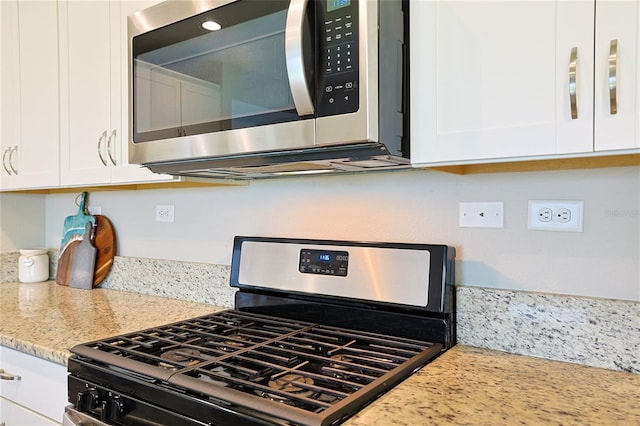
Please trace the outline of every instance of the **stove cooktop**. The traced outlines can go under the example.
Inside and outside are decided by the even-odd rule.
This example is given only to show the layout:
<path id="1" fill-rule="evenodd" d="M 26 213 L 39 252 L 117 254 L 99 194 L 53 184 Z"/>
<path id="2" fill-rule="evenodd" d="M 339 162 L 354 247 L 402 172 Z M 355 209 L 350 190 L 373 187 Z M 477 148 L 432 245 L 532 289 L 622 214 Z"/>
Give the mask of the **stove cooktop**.
<path id="1" fill-rule="evenodd" d="M 328 424 L 349 414 L 365 400 L 371 399 L 410 374 L 415 369 L 442 351 L 440 344 L 321 325 L 232 310 L 226 311 L 77 346 L 71 350 L 80 357 L 90 359 L 120 373 L 135 375 L 152 382 L 156 380 L 201 399 L 215 398 L 297 424 Z"/>

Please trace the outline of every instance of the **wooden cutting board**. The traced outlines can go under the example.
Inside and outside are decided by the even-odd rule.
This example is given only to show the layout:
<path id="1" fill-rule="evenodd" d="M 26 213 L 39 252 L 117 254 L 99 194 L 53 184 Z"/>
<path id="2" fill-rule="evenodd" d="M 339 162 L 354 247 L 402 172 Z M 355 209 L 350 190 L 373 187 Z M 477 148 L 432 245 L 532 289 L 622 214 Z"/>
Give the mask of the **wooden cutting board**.
<path id="1" fill-rule="evenodd" d="M 80 244 L 81 240 L 76 240 L 68 243 L 65 250 L 61 253 L 58 259 L 58 263 L 56 273 L 56 278 L 55 280 L 57 284 L 62 285 L 68 286 L 70 281 L 71 270 L 71 266 L 73 261 L 73 255 L 76 247 Z"/>
<path id="2" fill-rule="evenodd" d="M 116 239 L 115 230 L 111 222 L 106 216 L 100 215 L 95 215 L 96 224 L 94 244 L 97 250 L 95 266 L 95 272 L 93 282 L 93 287 L 97 287 L 107 276 L 113 264 L 116 251 Z"/>
<path id="3" fill-rule="evenodd" d="M 93 281 L 93 288 L 97 287 L 107 276 L 112 266 L 116 252 L 116 239 L 115 230 L 111 222 L 106 216 L 100 215 L 94 215 L 96 226 L 94 233 L 95 234 L 93 243 L 96 249 L 95 271 Z M 72 241 L 61 255 L 58 261 L 58 267 L 56 275 L 56 283 L 68 286 L 70 282 L 74 251 L 81 241 Z"/>

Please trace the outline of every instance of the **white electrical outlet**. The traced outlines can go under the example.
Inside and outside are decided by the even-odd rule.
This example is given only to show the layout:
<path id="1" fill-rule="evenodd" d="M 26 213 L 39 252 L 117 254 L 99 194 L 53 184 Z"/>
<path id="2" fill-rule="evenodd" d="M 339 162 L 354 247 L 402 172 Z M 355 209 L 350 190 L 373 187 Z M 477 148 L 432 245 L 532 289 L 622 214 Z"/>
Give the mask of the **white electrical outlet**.
<path id="1" fill-rule="evenodd" d="M 528 224 L 528 229 L 536 230 L 575 232 L 583 232 L 583 215 L 584 201 L 560 200 L 529 200 L 528 207 L 528 213 L 529 217 Z"/>
<path id="2" fill-rule="evenodd" d="M 174 222 L 174 205 L 156 205 L 156 222 Z"/>
<path id="3" fill-rule="evenodd" d="M 503 202 L 461 202 L 459 205 L 459 227 L 465 227 L 488 228 L 504 228 L 503 217 L 504 217 L 503 212 L 504 209 Z"/>

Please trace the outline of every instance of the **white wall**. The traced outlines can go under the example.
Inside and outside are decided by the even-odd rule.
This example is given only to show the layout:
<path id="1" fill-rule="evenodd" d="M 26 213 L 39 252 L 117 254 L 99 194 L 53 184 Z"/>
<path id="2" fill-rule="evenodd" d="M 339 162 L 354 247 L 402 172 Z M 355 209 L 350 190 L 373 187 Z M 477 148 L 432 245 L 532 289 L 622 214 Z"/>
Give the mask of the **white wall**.
<path id="1" fill-rule="evenodd" d="M 417 171 L 333 177 L 312 177 L 254 181 L 248 186 L 90 193 L 90 204 L 101 206 L 103 214 L 111 219 L 118 233 L 119 255 L 226 264 L 230 262 L 233 235 L 249 235 L 408 242 L 445 243 L 457 247 L 457 284 L 634 300 L 640 300 L 640 167 L 570 171 L 469 175 L 461 176 L 429 171 Z M 584 233 L 527 231 L 527 203 L 528 199 L 576 199 L 585 201 Z M 458 203 L 462 201 L 505 201 L 505 229 L 458 228 Z M 65 216 L 75 214 L 74 194 L 46 195 L 46 245 L 58 247 Z M 156 204 L 175 204 L 175 223 L 158 223 L 154 220 Z"/>
<path id="2" fill-rule="evenodd" d="M 45 247 L 45 235 L 42 230 L 45 229 L 45 196 L 41 195 L 9 193 L 0 193 L 0 252 L 15 251 L 21 248 L 32 248 Z"/>

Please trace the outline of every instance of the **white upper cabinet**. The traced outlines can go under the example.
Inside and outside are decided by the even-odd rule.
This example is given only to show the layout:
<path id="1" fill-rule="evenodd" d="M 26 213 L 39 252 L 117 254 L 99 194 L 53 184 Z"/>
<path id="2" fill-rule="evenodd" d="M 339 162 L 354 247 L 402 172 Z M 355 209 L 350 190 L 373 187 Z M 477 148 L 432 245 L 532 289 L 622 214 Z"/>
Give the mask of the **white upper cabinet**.
<path id="1" fill-rule="evenodd" d="M 10 0 L 4 0 L 0 3 L 1 13 L 1 83 L 2 91 L 0 152 L 2 159 L 0 170 L 0 190 L 48 187 L 59 185 L 59 142 L 58 69 L 58 28 L 56 2 L 33 2 Z"/>
<path id="2" fill-rule="evenodd" d="M 640 147 L 640 1 L 605 1 L 597 0 L 596 5 L 595 50 L 595 150 L 617 150 Z"/>
<path id="3" fill-rule="evenodd" d="M 106 183 L 110 181 L 110 168 L 109 149 L 113 148 L 113 132 L 117 133 L 121 130 L 117 117 L 111 117 L 111 96 L 112 92 L 110 43 L 111 3 L 107 1 L 62 1 L 59 5 L 61 46 L 60 53 L 62 122 L 61 143 L 61 181 L 63 185 Z"/>
<path id="4" fill-rule="evenodd" d="M 59 1 L 61 50 L 60 48 L 62 125 L 61 132 L 61 185 L 78 185 L 170 180 L 175 178 L 155 174 L 137 165 L 128 165 L 128 120 L 127 116 L 128 92 L 126 19 L 127 15 L 156 2 L 152 1 L 74 1 Z"/>
<path id="5" fill-rule="evenodd" d="M 129 165 L 128 160 L 128 143 L 130 134 L 128 113 L 129 109 L 128 77 L 128 50 L 127 17 L 136 12 L 161 2 L 161 0 L 121 0 L 117 25 L 118 29 L 117 34 L 118 38 L 117 47 L 119 59 L 116 69 L 120 74 L 119 95 L 119 109 L 121 128 L 119 148 L 115 155 L 120 166 L 114 169 L 112 173 L 112 181 L 117 182 L 170 181 L 180 180 L 181 179 L 167 175 L 155 174 L 145 168 L 138 165 Z"/>
<path id="6" fill-rule="evenodd" d="M 468 163 L 529 157 L 545 158 L 564 154 L 579 155 L 597 150 L 624 150 L 638 147 L 638 1 L 632 1 L 553 1 L 417 1 L 410 2 L 411 129 L 412 160 L 416 165 Z M 618 114 L 613 116 L 608 111 L 608 83 L 609 41 L 618 39 Z"/>

